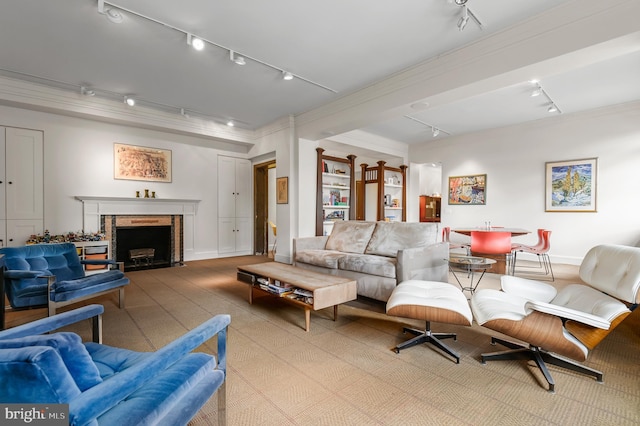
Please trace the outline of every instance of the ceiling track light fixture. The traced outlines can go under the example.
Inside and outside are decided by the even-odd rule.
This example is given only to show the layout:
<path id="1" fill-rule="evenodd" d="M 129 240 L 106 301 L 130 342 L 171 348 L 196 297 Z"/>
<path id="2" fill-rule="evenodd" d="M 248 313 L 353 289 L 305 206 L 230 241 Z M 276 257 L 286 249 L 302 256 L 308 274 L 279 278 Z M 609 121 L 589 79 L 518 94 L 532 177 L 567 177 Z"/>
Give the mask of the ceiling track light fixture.
<path id="1" fill-rule="evenodd" d="M 433 139 L 434 138 L 435 138 L 441 135 L 441 134 L 445 134 L 451 137 L 451 133 L 448 132 L 443 130 L 442 129 L 432 125 L 420 120 L 408 115 L 404 115 L 405 118 L 409 119 L 418 123 L 431 129 Z"/>
<path id="2" fill-rule="evenodd" d="M 282 68 L 261 60 L 238 52 L 223 45 L 214 42 L 205 38 L 197 36 L 189 31 L 180 28 L 124 7 L 102 0 L 98 0 L 98 12 L 108 16 L 108 10 L 114 10 L 122 16 L 121 10 L 132 16 L 135 16 L 160 25 L 164 27 L 187 35 L 188 41 L 192 38 L 194 43 L 196 39 L 202 40 L 202 46 L 208 44 L 233 53 L 233 56 L 241 62 L 233 61 L 242 66 L 247 59 L 282 73 L 287 81 L 293 79 L 294 75 L 286 71 Z M 295 77 L 317 87 L 334 93 L 338 93 L 338 91 L 316 82 L 295 74 Z M 111 9 L 105 9 L 105 5 L 111 6 Z M 197 46 L 193 45 L 194 49 Z"/>
<path id="3" fill-rule="evenodd" d="M 464 5 L 462 15 L 459 19 L 457 25 L 459 31 L 463 31 L 467 24 L 469 19 L 468 9 L 466 5 Z"/>
<path id="4" fill-rule="evenodd" d="M 131 107 L 132 107 L 135 105 L 136 101 L 133 97 L 128 96 L 124 96 L 124 103 Z"/>
<path id="5" fill-rule="evenodd" d="M 80 93 L 85 96 L 89 96 L 90 97 L 95 96 L 95 91 L 87 88 L 85 86 L 81 86 L 80 89 Z"/>
<path id="6" fill-rule="evenodd" d="M 537 97 L 542 95 L 549 101 L 545 104 L 548 105 L 547 111 L 550 113 L 561 113 L 560 109 L 543 88 L 538 80 L 530 80 L 531 85 L 532 84 L 536 86 L 531 93 L 531 97 Z"/>
<path id="7" fill-rule="evenodd" d="M 232 120 L 228 120 L 226 124 L 226 125 L 230 127 L 234 127 L 235 125 L 234 121 Z"/>
<path id="8" fill-rule="evenodd" d="M 478 26 L 482 31 L 483 25 L 476 15 L 471 11 L 467 5 L 466 6 L 467 1 L 460 1 L 456 0 L 456 4 L 462 7 L 462 14 L 458 20 L 457 25 L 459 31 L 463 31 L 467 25 L 469 20 L 472 19 Z"/>
<path id="9" fill-rule="evenodd" d="M 282 79 L 288 81 L 293 80 L 294 77 L 292 73 L 287 71 L 282 71 L 283 75 Z"/>
<path id="10" fill-rule="evenodd" d="M 123 22 L 124 18 L 122 14 L 119 9 L 113 8 L 114 7 L 105 9 L 105 4 L 104 0 L 98 0 L 98 12 L 105 15 L 109 21 L 118 24 Z"/>
<path id="11" fill-rule="evenodd" d="M 246 61 L 244 57 L 236 54 L 233 50 L 231 50 L 229 51 L 230 59 L 231 61 L 238 65 L 245 65 L 246 63 Z"/>
<path id="12" fill-rule="evenodd" d="M 187 44 L 191 46 L 196 50 L 198 51 L 202 51 L 205 47 L 205 43 L 203 39 L 193 36 L 193 34 L 187 33 Z"/>

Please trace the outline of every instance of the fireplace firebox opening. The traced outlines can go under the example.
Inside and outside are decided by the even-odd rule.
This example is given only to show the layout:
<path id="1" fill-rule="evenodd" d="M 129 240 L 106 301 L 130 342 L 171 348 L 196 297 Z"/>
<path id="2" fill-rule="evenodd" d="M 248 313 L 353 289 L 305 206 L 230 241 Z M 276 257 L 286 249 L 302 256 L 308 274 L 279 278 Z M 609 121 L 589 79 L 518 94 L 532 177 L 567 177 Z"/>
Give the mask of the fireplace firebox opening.
<path id="1" fill-rule="evenodd" d="M 106 238 L 111 241 L 112 253 L 116 260 L 124 263 L 125 271 L 170 267 L 183 264 L 182 215 L 104 215 L 101 219 Z"/>
<path id="2" fill-rule="evenodd" d="M 143 226 L 139 227 L 118 227 L 116 230 L 116 239 L 117 243 L 116 252 L 116 260 L 124 262 L 125 270 L 131 270 L 166 267 L 171 266 L 171 260 L 170 256 L 171 246 L 171 226 Z M 146 249 L 154 257 L 150 257 L 143 262 L 139 262 L 136 254 L 139 249 Z"/>

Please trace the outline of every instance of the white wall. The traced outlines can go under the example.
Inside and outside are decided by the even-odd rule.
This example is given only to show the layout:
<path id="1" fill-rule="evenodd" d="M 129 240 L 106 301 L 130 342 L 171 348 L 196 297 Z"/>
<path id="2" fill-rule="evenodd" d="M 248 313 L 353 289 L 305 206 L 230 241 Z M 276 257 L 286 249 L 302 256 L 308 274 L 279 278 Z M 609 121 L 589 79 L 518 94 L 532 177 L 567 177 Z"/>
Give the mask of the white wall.
<path id="1" fill-rule="evenodd" d="M 419 170 L 419 195 L 436 196 L 441 195 L 442 187 L 442 168 L 438 165 L 431 163 L 427 164 L 421 164 L 418 166 Z"/>
<path id="2" fill-rule="evenodd" d="M 550 255 L 555 262 L 579 263 L 588 249 L 597 244 L 610 243 L 640 246 L 640 197 L 638 193 L 638 170 L 640 166 L 640 103 L 632 103 L 578 114 L 565 115 L 517 126 L 470 134 L 412 147 L 411 158 L 416 163 L 442 162 L 442 224 L 448 227 L 479 226 L 488 220 L 494 225 L 525 228 L 534 231 L 529 236 L 517 238 L 524 243 L 534 243 L 537 239 L 536 228 L 552 229 Z M 580 159 L 598 157 L 597 213 L 545 212 L 545 162 Z M 487 173 L 486 206 L 449 206 L 446 200 L 448 176 L 454 176 Z"/>
<path id="3" fill-rule="evenodd" d="M 317 185 L 317 172 L 316 168 L 317 160 L 317 151 L 318 143 L 314 141 L 298 139 L 298 157 L 297 166 L 299 179 L 298 194 L 299 203 L 298 212 L 298 233 L 296 236 L 304 237 L 315 236 L 316 224 L 316 195 L 318 190 Z"/>
<path id="4" fill-rule="evenodd" d="M 222 151 L 205 147 L 209 140 L 116 125 L 22 109 L 0 106 L 0 125 L 44 130 L 45 229 L 55 234 L 82 230 L 82 203 L 74 199 L 76 195 L 98 196 L 135 197 L 135 191 L 147 189 L 156 192 L 158 198 L 193 199 L 201 200 L 195 220 L 196 236 L 194 258 L 216 257 L 218 244 L 217 225 L 217 155 L 221 154 L 243 157 L 239 154 Z M 172 183 L 161 183 L 123 180 L 115 180 L 113 170 L 113 146 L 114 142 L 172 150 Z"/>

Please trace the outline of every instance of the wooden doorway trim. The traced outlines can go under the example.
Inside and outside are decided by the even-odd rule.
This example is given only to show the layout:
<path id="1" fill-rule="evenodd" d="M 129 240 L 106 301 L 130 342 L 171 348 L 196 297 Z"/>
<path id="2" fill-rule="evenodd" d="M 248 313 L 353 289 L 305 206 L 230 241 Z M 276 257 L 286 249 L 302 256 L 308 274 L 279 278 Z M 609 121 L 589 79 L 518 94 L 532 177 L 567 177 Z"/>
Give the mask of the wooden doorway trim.
<path id="1" fill-rule="evenodd" d="M 270 191 L 275 191 L 275 188 L 269 188 L 269 169 L 276 168 L 276 161 L 272 160 L 267 162 L 256 164 L 254 166 L 254 236 L 255 234 L 254 243 L 254 253 L 268 255 L 268 238 L 270 230 L 268 222 L 268 205 L 269 197 L 268 195 Z"/>

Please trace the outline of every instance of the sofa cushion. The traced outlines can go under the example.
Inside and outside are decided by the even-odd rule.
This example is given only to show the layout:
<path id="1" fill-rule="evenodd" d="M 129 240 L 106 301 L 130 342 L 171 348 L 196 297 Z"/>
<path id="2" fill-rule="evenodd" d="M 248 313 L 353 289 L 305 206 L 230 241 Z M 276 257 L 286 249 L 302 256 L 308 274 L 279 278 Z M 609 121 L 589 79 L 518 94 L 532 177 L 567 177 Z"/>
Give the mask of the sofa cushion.
<path id="1" fill-rule="evenodd" d="M 345 256 L 347 254 L 339 251 L 323 250 L 308 249 L 297 251 L 295 255 L 295 263 L 303 263 L 318 266 L 330 269 L 338 269 L 338 262 L 340 258 Z"/>
<path id="2" fill-rule="evenodd" d="M 0 349 L 0 375 L 3 379 L 0 383 L 0 402 L 5 403 L 68 403 L 74 398 L 81 394 L 79 389 L 62 360 L 58 351 L 50 346 L 29 346 L 23 347 Z"/>
<path id="3" fill-rule="evenodd" d="M 333 250 L 342 252 L 357 253 L 363 254 L 374 231 L 376 224 L 375 222 L 349 221 L 336 221 L 333 226 L 333 229 L 327 241 L 325 248 L 328 250 Z"/>
<path id="4" fill-rule="evenodd" d="M 45 346 L 50 347 L 56 350 L 77 386 L 82 391 L 92 387 L 102 382 L 102 379 L 98 370 L 91 357 L 77 334 L 68 332 L 61 332 L 52 334 L 36 335 L 13 339 L 0 340 L 0 349 L 29 347 L 32 346 Z"/>
<path id="5" fill-rule="evenodd" d="M 437 225 L 432 223 L 410 222 L 377 222 L 375 229 L 367 247 L 365 253 L 385 256 L 396 257 L 398 250 L 409 248 L 420 247 L 426 246 L 437 242 Z"/>
<path id="6" fill-rule="evenodd" d="M 397 259 L 391 257 L 371 255 L 361 254 L 347 254 L 338 260 L 338 269 L 345 270 L 396 279 L 396 269 Z"/>

